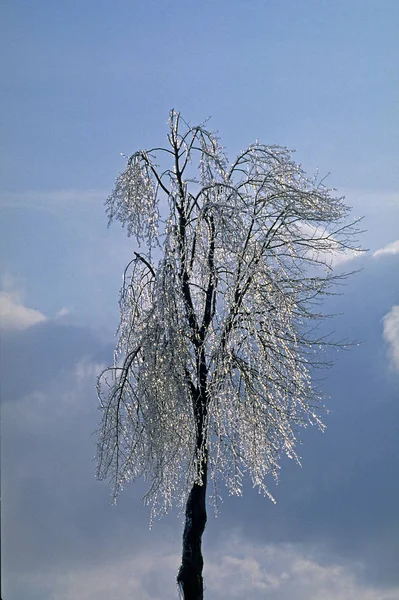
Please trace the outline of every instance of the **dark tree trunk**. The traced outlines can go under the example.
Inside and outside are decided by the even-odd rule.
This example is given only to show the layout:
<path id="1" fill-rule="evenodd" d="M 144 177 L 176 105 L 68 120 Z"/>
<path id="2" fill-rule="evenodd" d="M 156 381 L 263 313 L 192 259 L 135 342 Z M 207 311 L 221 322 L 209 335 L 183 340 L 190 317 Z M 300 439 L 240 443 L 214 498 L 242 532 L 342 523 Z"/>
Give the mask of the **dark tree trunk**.
<path id="1" fill-rule="evenodd" d="M 205 425 L 207 417 L 208 408 L 206 388 L 207 372 L 204 349 L 201 338 L 201 345 L 198 349 L 197 364 L 199 383 L 199 389 L 193 386 L 192 392 L 193 410 L 197 432 L 196 449 L 199 459 L 198 469 L 199 481 L 194 483 L 187 499 L 185 515 L 185 524 L 183 536 L 182 563 L 177 576 L 177 582 L 184 600 L 203 600 L 203 581 L 202 572 L 204 563 L 202 553 L 202 536 L 204 532 L 207 520 L 206 503 L 208 460 L 208 453 L 206 445 L 206 430 Z"/>
<path id="2" fill-rule="evenodd" d="M 187 501 L 185 516 L 185 524 L 183 536 L 183 540 L 182 563 L 177 577 L 177 581 L 184 600 L 203 600 L 203 579 L 202 575 L 203 565 L 202 548 L 201 550 L 202 537 L 207 520 L 206 507 L 207 471 L 207 458 L 206 456 L 203 465 L 202 485 L 195 483 L 192 488 Z"/>

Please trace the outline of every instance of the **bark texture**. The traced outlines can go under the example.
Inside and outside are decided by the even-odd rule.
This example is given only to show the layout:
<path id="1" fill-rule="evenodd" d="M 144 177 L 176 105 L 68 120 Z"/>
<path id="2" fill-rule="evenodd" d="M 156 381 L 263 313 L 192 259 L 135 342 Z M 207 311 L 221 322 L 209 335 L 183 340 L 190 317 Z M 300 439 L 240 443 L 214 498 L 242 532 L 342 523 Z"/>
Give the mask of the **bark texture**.
<path id="1" fill-rule="evenodd" d="M 195 483 L 192 488 L 187 501 L 185 516 L 185 524 L 183 536 L 183 540 L 182 563 L 177 577 L 177 581 L 184 600 L 203 600 L 203 579 L 202 574 L 203 568 L 202 543 L 202 537 L 205 527 L 207 519 L 206 508 L 207 464 L 205 462 L 203 469 L 202 485 Z"/>

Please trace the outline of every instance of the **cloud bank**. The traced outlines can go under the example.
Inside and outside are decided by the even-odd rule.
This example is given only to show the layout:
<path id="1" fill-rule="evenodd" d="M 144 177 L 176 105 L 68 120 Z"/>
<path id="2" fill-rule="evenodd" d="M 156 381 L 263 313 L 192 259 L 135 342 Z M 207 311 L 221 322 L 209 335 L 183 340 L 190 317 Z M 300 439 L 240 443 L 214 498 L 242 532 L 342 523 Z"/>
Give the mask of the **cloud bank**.
<path id="1" fill-rule="evenodd" d="M 0 328 L 3 330 L 22 330 L 46 320 L 46 316 L 38 310 L 27 307 L 18 301 L 13 294 L 6 292 L 0 292 Z"/>
<path id="2" fill-rule="evenodd" d="M 391 243 L 390 243 L 383 247 L 375 251 L 372 256 L 374 258 L 380 258 L 384 256 L 395 255 L 399 254 L 399 240 L 396 241 Z"/>
<path id="3" fill-rule="evenodd" d="M 359 600 L 396 600 L 399 596 L 399 588 L 393 587 L 383 589 L 363 584 L 357 576 L 361 569 L 360 565 L 323 564 L 314 557 L 315 553 L 298 545 L 286 544 L 256 544 L 238 536 L 232 536 L 217 543 L 209 553 L 204 573 L 205 583 L 205 597 L 215 600 L 223 600 L 227 597 L 233 600 L 292 600 Z M 174 576 L 181 558 L 173 545 L 160 541 L 156 551 L 146 549 L 137 551 L 121 558 L 83 568 L 79 566 L 68 572 L 60 569 L 27 575 L 19 583 L 21 590 L 30 588 L 34 596 L 43 600 L 60 600 L 77 597 L 81 600 L 107 600 L 112 597 L 121 600 L 157 600 L 161 598 L 172 600 L 178 597 Z"/>

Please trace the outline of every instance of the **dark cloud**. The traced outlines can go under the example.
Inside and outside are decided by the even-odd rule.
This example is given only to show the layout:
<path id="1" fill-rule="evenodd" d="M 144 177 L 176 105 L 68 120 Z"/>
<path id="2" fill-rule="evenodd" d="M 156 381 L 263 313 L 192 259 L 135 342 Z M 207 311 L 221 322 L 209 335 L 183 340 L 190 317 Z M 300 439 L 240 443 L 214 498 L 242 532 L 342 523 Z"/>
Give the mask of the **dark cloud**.
<path id="1" fill-rule="evenodd" d="M 3 398 L 2 407 L 3 565 L 6 582 L 21 578 L 23 574 L 64 566 L 65 570 L 82 565 L 93 565 L 101 559 L 115 558 L 142 545 L 142 541 L 149 529 L 149 513 L 141 501 L 145 491 L 143 483 L 128 487 L 117 507 L 111 506 L 109 485 L 95 480 L 96 465 L 95 461 L 96 439 L 95 431 L 99 418 L 95 388 L 96 377 L 102 366 L 112 361 L 112 346 L 103 342 L 90 330 L 49 321 L 20 332 L 11 332 L 3 337 Z M 166 521 L 158 530 L 158 536 L 171 527 Z"/>
<path id="2" fill-rule="evenodd" d="M 46 389 L 62 372 L 66 373 L 84 357 L 88 357 L 97 362 L 104 362 L 108 364 L 112 359 L 113 348 L 101 342 L 96 334 L 89 329 L 57 323 L 56 319 L 37 324 L 22 331 L 1 332 L 2 391 L 2 401 L 9 401 L 22 396 L 27 393 Z"/>
<path id="3" fill-rule="evenodd" d="M 334 305 L 345 314 L 335 320 L 337 337 L 362 340 L 361 345 L 339 357 L 336 365 L 327 375 L 323 388 L 330 397 L 327 403 L 332 412 L 325 419 L 328 428 L 324 434 L 314 430 L 305 431 L 301 436 L 304 443 L 299 452 L 302 458 L 302 469 L 290 461 L 284 461 L 279 485 L 271 489 L 277 500 L 276 507 L 256 493 L 247 489 L 243 499 L 229 500 L 216 527 L 221 529 L 238 523 L 247 536 L 271 542 L 294 542 L 314 544 L 323 549 L 326 559 L 364 561 L 366 568 L 365 576 L 374 583 L 386 584 L 399 582 L 399 536 L 396 526 L 399 501 L 399 482 L 397 477 L 399 428 L 399 375 L 390 371 L 386 348 L 382 336 L 382 318 L 399 299 L 392 284 L 393 271 L 391 263 L 366 261 L 365 269 L 348 282 L 347 295 L 334 299 Z"/>
<path id="4" fill-rule="evenodd" d="M 183 525 L 175 512 L 156 524 L 152 532 L 148 532 L 149 511 L 141 505 L 145 487 L 141 481 L 127 486 L 116 507 L 110 506 L 108 486 L 95 480 L 95 436 L 91 435 L 98 423 L 97 401 L 94 388 L 96 369 L 112 360 L 112 347 L 87 329 L 68 326 L 49 321 L 20 332 L 9 333 L 3 340 L 4 389 L 10 401 L 3 402 L 3 525 L 4 547 L 3 560 L 7 582 L 27 573 L 64 566 L 65 570 L 98 564 L 102 560 L 118 560 L 145 547 L 150 551 L 165 539 L 179 544 Z M 394 529 L 399 501 L 399 485 L 396 477 L 399 406 L 397 402 L 398 376 L 390 370 L 382 334 L 382 318 L 398 300 L 392 282 L 392 262 L 365 260 L 365 270 L 350 281 L 343 297 L 336 298 L 330 308 L 345 314 L 334 321 L 337 337 L 364 340 L 361 346 L 341 355 L 324 383 L 332 412 L 325 419 L 328 426 L 326 434 L 310 428 L 302 433 L 302 468 L 287 460 L 283 461 L 279 486 L 270 485 L 277 500 L 276 506 L 246 485 L 243 498 L 224 498 L 219 519 L 214 519 L 211 508 L 205 538 L 205 552 L 211 552 L 225 533 L 238 528 L 244 538 L 262 544 L 289 542 L 316 549 L 318 562 L 364 563 L 366 581 L 380 585 L 398 582 L 399 537 Z"/>

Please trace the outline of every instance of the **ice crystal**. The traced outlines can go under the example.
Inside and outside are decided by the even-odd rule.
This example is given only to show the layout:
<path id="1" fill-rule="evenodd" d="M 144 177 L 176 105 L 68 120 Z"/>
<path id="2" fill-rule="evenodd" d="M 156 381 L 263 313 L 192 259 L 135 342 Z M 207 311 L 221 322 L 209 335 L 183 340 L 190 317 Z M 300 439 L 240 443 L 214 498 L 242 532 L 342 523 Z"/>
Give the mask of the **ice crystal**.
<path id="1" fill-rule="evenodd" d="M 115 496 L 128 480 L 144 476 L 149 484 L 147 499 L 157 511 L 166 511 L 175 502 L 184 502 L 193 483 L 202 481 L 202 468 L 206 460 L 216 491 L 221 480 L 232 494 L 241 494 L 243 479 L 248 476 L 261 491 L 270 496 L 266 481 L 267 474 L 277 476 L 281 454 L 294 458 L 298 427 L 315 423 L 321 426 L 319 414 L 320 396 L 311 375 L 320 361 L 314 351 L 330 342 L 318 337 L 314 322 L 319 319 L 318 302 L 339 277 L 329 267 L 328 255 L 353 249 L 357 223 L 347 223 L 348 207 L 320 182 L 308 179 L 286 148 L 268 147 L 257 142 L 244 150 L 230 166 L 219 142 L 203 125 L 190 128 L 176 112 L 171 111 L 169 148 L 138 152 L 130 158 L 106 204 L 110 220 L 118 219 L 146 250 L 136 254 L 126 270 L 120 300 L 121 318 L 114 366 L 100 375 L 98 388 L 103 416 L 98 447 L 99 477 L 111 477 Z M 162 196 L 170 212 L 162 221 L 158 207 Z M 161 257 L 155 262 L 151 250 L 158 243 Z M 156 163 L 171 159 L 170 168 L 160 169 Z M 198 158 L 198 170 L 192 177 L 192 170 Z"/>

